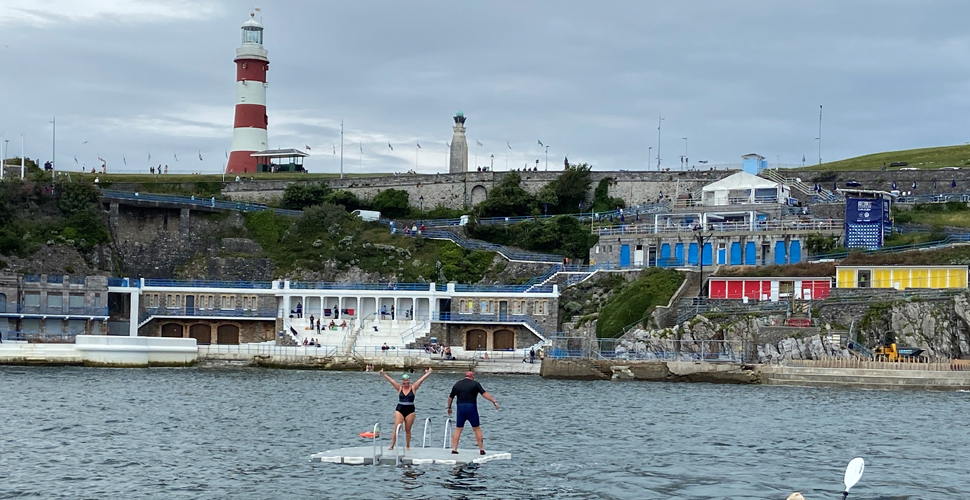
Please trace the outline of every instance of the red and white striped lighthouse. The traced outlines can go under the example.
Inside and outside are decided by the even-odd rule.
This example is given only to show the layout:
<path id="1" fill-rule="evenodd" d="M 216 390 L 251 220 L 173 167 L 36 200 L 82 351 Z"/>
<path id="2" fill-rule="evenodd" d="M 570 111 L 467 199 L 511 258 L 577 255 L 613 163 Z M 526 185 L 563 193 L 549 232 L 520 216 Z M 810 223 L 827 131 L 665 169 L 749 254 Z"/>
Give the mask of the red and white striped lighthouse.
<path id="1" fill-rule="evenodd" d="M 263 27 L 255 20 L 253 12 L 251 18 L 242 25 L 242 46 L 236 50 L 235 62 L 237 71 L 237 86 L 232 146 L 226 169 L 226 173 L 254 173 L 257 169 L 257 159 L 251 154 L 267 149 L 268 141 L 267 129 L 268 119 L 266 112 L 266 75 L 269 64 L 267 52 L 263 47 Z"/>

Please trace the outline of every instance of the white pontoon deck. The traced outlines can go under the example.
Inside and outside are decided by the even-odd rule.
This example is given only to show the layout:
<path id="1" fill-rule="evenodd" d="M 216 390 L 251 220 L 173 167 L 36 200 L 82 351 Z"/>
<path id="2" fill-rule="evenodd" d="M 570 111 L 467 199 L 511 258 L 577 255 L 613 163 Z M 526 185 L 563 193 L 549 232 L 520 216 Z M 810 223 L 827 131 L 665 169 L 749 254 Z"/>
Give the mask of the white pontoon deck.
<path id="1" fill-rule="evenodd" d="M 428 428 L 431 418 L 425 420 L 424 432 L 421 447 L 414 447 L 409 450 L 404 449 L 403 425 L 398 425 L 396 431 L 399 435 L 397 440 L 398 446 L 395 450 L 388 450 L 379 436 L 379 425 L 374 425 L 374 437 L 370 445 L 366 446 L 343 448 L 312 454 L 310 461 L 328 463 L 356 465 L 396 465 L 400 464 L 411 465 L 436 464 L 451 465 L 479 464 L 497 460 L 511 460 L 511 453 L 506 451 L 488 451 L 483 455 L 476 449 L 459 449 L 459 454 L 453 454 L 450 449 L 451 427 L 452 419 L 446 419 L 442 443 L 442 447 L 428 447 Z M 465 439 L 474 439 L 474 435 L 467 435 Z"/>

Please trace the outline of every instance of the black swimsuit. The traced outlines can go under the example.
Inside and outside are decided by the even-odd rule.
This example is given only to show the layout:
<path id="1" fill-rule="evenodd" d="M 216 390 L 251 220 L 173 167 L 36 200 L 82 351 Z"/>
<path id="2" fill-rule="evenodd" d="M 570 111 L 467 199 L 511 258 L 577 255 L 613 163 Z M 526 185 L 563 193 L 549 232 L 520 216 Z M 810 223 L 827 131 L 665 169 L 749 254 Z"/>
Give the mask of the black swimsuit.
<path id="1" fill-rule="evenodd" d="M 406 396 L 401 390 L 399 393 L 399 403 L 396 408 L 396 411 L 401 413 L 404 418 L 411 414 L 415 413 L 415 406 L 414 404 L 415 394 L 412 387 L 410 392 Z"/>

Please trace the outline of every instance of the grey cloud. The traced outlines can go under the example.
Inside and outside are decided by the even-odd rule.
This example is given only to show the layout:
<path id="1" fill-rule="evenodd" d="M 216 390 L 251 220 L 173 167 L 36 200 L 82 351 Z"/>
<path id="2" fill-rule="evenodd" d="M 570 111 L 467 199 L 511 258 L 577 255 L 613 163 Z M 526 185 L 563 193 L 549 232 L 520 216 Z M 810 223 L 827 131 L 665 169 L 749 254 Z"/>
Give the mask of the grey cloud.
<path id="1" fill-rule="evenodd" d="M 321 2 L 292 0 L 266 5 L 262 12 L 271 62 L 268 95 L 271 145 L 285 147 L 313 146 L 310 169 L 332 171 L 332 144 L 339 143 L 339 119 L 346 123 L 345 161 L 358 168 L 358 140 L 364 143 L 363 170 L 406 170 L 413 165 L 415 142 L 422 142 L 422 170 L 444 169 L 444 145 L 451 137 L 451 115 L 460 108 L 467 115 L 470 144 L 481 140 L 479 164 L 492 153 L 504 167 L 508 140 L 510 167 L 546 158 L 536 139 L 550 144 L 550 164 L 559 167 L 563 154 L 601 169 L 646 169 L 648 146 L 657 151 L 657 114 L 664 114 L 662 153 L 665 166 L 676 167 L 687 136 L 691 159 L 736 163 L 742 153 L 757 152 L 787 164 L 816 157 L 818 104 L 825 105 L 823 157 L 829 160 L 877 151 L 966 142 L 969 37 L 962 25 L 970 9 L 964 2 L 665 2 Z M 219 171 L 230 143 L 234 80 L 232 59 L 250 4 L 226 2 L 168 18 L 120 12 L 69 22 L 55 15 L 43 23 L 8 25 L 0 33 L 2 59 L 0 130 L 9 135 L 27 132 L 29 156 L 49 158 L 49 116 L 58 114 L 58 162 L 71 168 L 75 152 L 91 166 L 99 154 L 117 164 L 126 158 L 195 157 L 195 166 Z"/>

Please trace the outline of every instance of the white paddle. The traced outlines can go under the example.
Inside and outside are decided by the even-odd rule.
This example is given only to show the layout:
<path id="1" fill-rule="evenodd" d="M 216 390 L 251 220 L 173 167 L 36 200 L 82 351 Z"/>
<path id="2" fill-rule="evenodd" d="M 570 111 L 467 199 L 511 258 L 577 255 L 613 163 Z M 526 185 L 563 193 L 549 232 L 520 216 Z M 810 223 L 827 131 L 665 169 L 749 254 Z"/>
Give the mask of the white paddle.
<path id="1" fill-rule="evenodd" d="M 854 458 L 849 463 L 845 472 L 844 481 L 845 489 L 843 493 L 843 500 L 847 498 L 849 490 L 861 479 L 865 467 L 863 458 Z"/>

